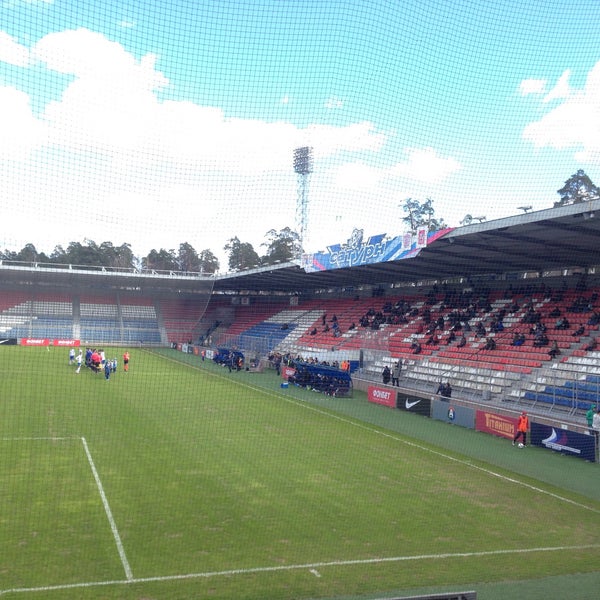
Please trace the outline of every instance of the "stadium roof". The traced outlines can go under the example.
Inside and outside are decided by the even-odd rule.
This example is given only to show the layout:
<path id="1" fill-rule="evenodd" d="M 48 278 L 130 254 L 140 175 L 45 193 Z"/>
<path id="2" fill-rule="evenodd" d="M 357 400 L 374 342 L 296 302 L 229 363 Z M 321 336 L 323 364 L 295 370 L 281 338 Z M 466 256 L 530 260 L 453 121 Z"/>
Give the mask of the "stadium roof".
<path id="1" fill-rule="evenodd" d="M 306 273 L 298 264 L 292 263 L 215 276 L 162 272 L 144 272 L 63 265 L 28 265 L 0 261 L 0 282 L 4 284 L 27 284 L 36 283 L 53 287 L 70 286 L 143 290 L 150 292 L 208 293 L 212 290 L 225 294 L 269 292 L 308 294 L 318 290 L 356 288 L 361 285 L 405 284 L 462 277 L 498 275 L 514 272 L 542 272 L 570 268 L 586 268 L 600 264 L 600 200 L 533 212 L 488 222 L 473 224 L 452 230 L 423 249 L 413 258 L 354 267 Z"/>
<path id="2" fill-rule="evenodd" d="M 600 200 L 544 210 L 492 221 L 474 224 L 455 229 L 425 248 L 414 258 L 342 269 L 305 273 L 297 264 L 291 264 L 220 276 L 215 283 L 215 291 L 313 291 L 318 289 L 349 288 L 365 284 L 415 283 L 419 281 L 501 274 L 512 272 L 537 271 L 542 272 L 566 268 L 586 268 L 600 263 Z"/>

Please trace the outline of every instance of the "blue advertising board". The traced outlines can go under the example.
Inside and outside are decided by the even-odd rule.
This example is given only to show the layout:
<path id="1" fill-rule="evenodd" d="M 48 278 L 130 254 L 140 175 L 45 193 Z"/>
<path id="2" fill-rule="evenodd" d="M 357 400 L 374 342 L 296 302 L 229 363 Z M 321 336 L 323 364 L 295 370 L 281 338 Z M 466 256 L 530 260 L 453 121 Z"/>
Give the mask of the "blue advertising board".
<path id="1" fill-rule="evenodd" d="M 578 457 L 593 462 L 595 461 L 595 440 L 593 435 L 588 435 L 565 429 L 533 422 L 531 425 L 531 444 L 542 447 L 558 452 Z"/>

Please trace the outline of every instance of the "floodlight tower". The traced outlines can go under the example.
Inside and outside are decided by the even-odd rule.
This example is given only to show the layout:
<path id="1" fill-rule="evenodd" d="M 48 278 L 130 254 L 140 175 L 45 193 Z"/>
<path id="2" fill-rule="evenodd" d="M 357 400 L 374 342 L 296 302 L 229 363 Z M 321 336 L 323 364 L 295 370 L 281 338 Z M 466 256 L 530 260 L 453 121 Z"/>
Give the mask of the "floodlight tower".
<path id="1" fill-rule="evenodd" d="M 309 177 L 313 169 L 313 147 L 305 146 L 294 149 L 294 169 L 298 178 L 298 194 L 296 210 L 296 220 L 298 229 L 300 252 L 304 250 L 305 237 L 307 232 L 308 220 L 308 187 Z"/>

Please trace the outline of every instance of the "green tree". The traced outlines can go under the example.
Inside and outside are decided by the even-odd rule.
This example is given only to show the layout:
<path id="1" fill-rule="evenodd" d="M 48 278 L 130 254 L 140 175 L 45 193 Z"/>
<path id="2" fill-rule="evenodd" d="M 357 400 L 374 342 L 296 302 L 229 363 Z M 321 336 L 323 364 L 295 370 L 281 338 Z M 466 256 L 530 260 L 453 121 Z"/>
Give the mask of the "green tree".
<path id="1" fill-rule="evenodd" d="M 197 252 L 189 243 L 185 242 L 180 244 L 178 252 L 177 259 L 180 271 L 191 272 L 200 272 L 200 260 Z"/>
<path id="2" fill-rule="evenodd" d="M 224 246 L 224 250 L 228 253 L 228 264 L 231 271 L 240 271 L 254 268 L 260 265 L 260 258 L 250 243 L 242 243 L 236 236 L 228 240 L 227 244 Z"/>
<path id="3" fill-rule="evenodd" d="M 5 260 L 17 260 L 16 258 L 17 254 L 15 251 L 11 251 L 11 250 L 6 249 L 2 251 L 0 251 L 0 259 Z"/>
<path id="4" fill-rule="evenodd" d="M 427 198 L 425 202 L 421 202 L 412 198 L 407 198 L 402 205 L 402 207 L 406 215 L 402 220 L 408 227 L 412 231 L 416 231 L 417 228 L 426 226 L 429 232 L 435 231 L 447 227 L 443 219 L 435 216 L 435 211 L 433 207 L 433 199 Z"/>
<path id="5" fill-rule="evenodd" d="M 179 268 L 177 261 L 177 257 L 174 250 L 167 250 L 162 247 L 159 251 L 152 249 L 147 256 L 142 258 L 142 268 L 150 270 L 173 271 L 177 271 Z"/>
<path id="6" fill-rule="evenodd" d="M 66 260 L 66 253 L 64 249 L 60 244 L 55 247 L 50 255 L 50 262 L 57 264 L 65 264 L 69 261 Z"/>
<path id="7" fill-rule="evenodd" d="M 581 168 L 567 180 L 562 188 L 556 191 L 560 195 L 560 200 L 554 203 L 554 207 L 558 207 L 573 204 L 594 200 L 600 198 L 600 191 L 598 187 L 594 185 L 590 179 Z"/>
<path id="8" fill-rule="evenodd" d="M 207 274 L 214 274 L 219 270 L 220 266 L 219 261 L 215 255 L 209 249 L 205 249 L 200 252 L 199 258 L 199 262 L 200 272 Z"/>
<path id="9" fill-rule="evenodd" d="M 21 261 L 26 262 L 49 262 L 48 257 L 43 253 L 38 252 L 35 247 L 32 243 L 28 243 L 17 253 L 13 255 L 13 260 Z"/>
<path id="10" fill-rule="evenodd" d="M 301 245 L 299 235 L 288 227 L 278 231 L 272 229 L 265 234 L 267 241 L 260 245 L 266 246 L 267 250 L 265 255 L 261 259 L 262 264 L 269 265 L 288 262 L 301 253 Z"/>
<path id="11" fill-rule="evenodd" d="M 109 266 L 107 260 L 100 247 L 92 240 L 84 239 L 84 243 L 76 242 L 72 242 L 68 245 L 65 256 L 65 262 L 73 265 L 88 266 Z"/>
<path id="12" fill-rule="evenodd" d="M 123 244 L 120 246 L 116 247 L 110 242 L 103 242 L 98 248 L 98 250 L 103 266 L 117 268 L 132 269 L 135 265 L 135 258 L 129 244 Z"/>

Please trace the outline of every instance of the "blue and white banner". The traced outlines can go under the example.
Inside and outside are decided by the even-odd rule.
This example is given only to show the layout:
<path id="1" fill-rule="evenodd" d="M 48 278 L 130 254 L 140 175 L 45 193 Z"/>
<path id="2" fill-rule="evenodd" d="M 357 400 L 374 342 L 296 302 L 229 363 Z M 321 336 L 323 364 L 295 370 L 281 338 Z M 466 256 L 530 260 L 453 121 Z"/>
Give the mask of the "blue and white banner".
<path id="1" fill-rule="evenodd" d="M 402 235 L 390 238 L 385 233 L 374 235 L 363 241 L 363 230 L 355 229 L 347 242 L 328 246 L 327 251 L 302 255 L 301 267 L 307 272 L 314 272 L 360 266 L 370 264 L 413 258 L 425 247 L 452 230 L 451 228 L 428 233 L 426 227 L 420 227 L 415 234 L 409 232 Z"/>
<path id="2" fill-rule="evenodd" d="M 578 457 L 593 462 L 595 461 L 595 440 L 593 435 L 588 435 L 556 427 L 541 424 L 534 421 L 531 426 L 531 444 L 543 447 L 558 452 Z"/>

